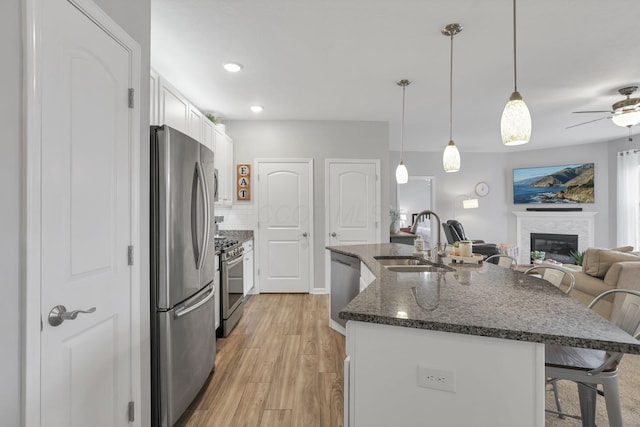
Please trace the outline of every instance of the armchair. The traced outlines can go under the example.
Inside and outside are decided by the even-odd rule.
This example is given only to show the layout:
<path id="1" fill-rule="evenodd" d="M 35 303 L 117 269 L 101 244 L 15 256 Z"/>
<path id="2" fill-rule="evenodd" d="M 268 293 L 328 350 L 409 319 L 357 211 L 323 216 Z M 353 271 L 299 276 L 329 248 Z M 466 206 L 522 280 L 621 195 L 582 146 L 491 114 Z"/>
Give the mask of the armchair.
<path id="1" fill-rule="evenodd" d="M 483 240 L 476 240 L 468 239 L 466 235 L 461 223 L 456 220 L 449 220 L 441 224 L 442 226 L 446 237 L 449 244 L 453 244 L 457 241 L 467 240 L 472 242 L 473 246 L 473 252 L 479 254 L 483 255 L 484 258 L 488 257 L 492 255 L 501 254 L 497 244 L 491 243 L 487 243 Z"/>

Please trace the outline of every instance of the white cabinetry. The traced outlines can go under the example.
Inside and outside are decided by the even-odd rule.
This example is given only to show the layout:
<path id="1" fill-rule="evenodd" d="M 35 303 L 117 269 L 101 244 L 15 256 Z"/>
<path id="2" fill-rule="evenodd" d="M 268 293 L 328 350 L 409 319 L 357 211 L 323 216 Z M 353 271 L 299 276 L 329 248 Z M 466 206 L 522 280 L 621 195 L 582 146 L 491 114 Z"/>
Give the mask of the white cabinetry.
<path id="1" fill-rule="evenodd" d="M 229 206 L 233 204 L 234 197 L 235 173 L 233 155 L 233 140 L 219 127 L 212 122 L 194 105 L 189 102 L 178 90 L 155 71 L 151 70 L 150 77 L 150 124 L 155 125 L 167 125 L 180 131 L 190 136 L 214 151 L 214 166 L 218 171 L 218 200 L 215 205 Z"/>
<path id="2" fill-rule="evenodd" d="M 243 268 L 243 293 L 245 297 L 254 286 L 254 260 L 253 243 L 253 239 L 248 241 L 243 242 L 244 253 Z"/>
<path id="3" fill-rule="evenodd" d="M 208 121 L 200 111 L 194 106 L 190 104 L 189 107 L 188 123 L 187 130 L 187 134 L 198 141 L 203 142 L 203 117 Z"/>
<path id="4" fill-rule="evenodd" d="M 159 125 L 158 109 L 159 105 L 158 93 L 159 89 L 159 76 L 154 70 L 150 70 L 150 120 L 150 125 Z"/>
<path id="5" fill-rule="evenodd" d="M 189 121 L 190 105 L 187 99 L 182 96 L 173 86 L 164 79 L 160 77 L 159 82 L 159 100 L 158 119 L 160 124 L 165 124 L 178 130 L 189 135 Z"/>
<path id="6" fill-rule="evenodd" d="M 222 205 L 231 205 L 233 202 L 233 185 L 235 181 L 234 177 L 233 156 L 233 140 L 215 127 L 214 136 L 214 166 L 218 171 L 218 200 L 217 204 Z"/>

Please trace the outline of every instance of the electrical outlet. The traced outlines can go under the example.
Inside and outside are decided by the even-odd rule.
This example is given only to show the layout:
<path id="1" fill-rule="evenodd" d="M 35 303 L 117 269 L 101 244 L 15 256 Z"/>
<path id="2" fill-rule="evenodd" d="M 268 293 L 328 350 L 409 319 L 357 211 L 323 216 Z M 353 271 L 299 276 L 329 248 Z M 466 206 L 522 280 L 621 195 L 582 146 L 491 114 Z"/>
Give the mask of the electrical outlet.
<path id="1" fill-rule="evenodd" d="M 455 393 L 455 371 L 436 369 L 422 365 L 418 365 L 418 386 L 426 388 L 451 392 Z"/>

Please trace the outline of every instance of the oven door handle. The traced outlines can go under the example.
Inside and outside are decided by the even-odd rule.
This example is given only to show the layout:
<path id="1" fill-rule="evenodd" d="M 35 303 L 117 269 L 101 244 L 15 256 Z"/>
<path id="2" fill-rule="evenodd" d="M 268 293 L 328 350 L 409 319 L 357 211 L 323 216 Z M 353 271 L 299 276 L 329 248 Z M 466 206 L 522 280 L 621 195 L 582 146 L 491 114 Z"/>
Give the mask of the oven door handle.
<path id="1" fill-rule="evenodd" d="M 187 314 L 197 309 L 209 301 L 215 294 L 215 287 L 211 286 L 209 293 L 205 297 L 195 304 L 191 306 L 178 308 L 175 312 L 175 317 L 178 318 Z"/>
<path id="2" fill-rule="evenodd" d="M 243 254 L 242 254 L 231 260 L 225 260 L 225 261 L 227 268 L 229 268 L 233 267 L 243 261 Z"/>

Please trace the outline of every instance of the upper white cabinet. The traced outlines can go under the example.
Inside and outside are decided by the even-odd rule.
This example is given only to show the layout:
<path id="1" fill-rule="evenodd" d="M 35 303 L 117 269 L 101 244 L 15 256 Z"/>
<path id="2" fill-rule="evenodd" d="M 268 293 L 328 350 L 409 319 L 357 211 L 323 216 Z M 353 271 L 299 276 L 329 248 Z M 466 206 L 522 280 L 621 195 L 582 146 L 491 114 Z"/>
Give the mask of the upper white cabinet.
<path id="1" fill-rule="evenodd" d="M 190 104 L 175 88 L 164 79 L 160 77 L 159 82 L 159 124 L 165 124 L 186 134 L 190 134 L 189 133 Z"/>
<path id="2" fill-rule="evenodd" d="M 150 75 L 150 124 L 155 125 L 161 125 L 165 124 L 178 130 L 190 136 L 214 151 L 214 166 L 218 171 L 218 200 L 215 205 L 232 205 L 234 198 L 234 191 L 235 173 L 233 155 L 233 140 L 223 131 L 221 127 L 216 125 L 210 120 L 194 105 L 187 100 L 178 90 L 152 69 Z"/>
<path id="3" fill-rule="evenodd" d="M 233 158 L 233 140 L 223 133 L 217 128 L 214 129 L 214 166 L 218 171 L 218 200 L 217 204 L 222 205 L 231 205 L 233 202 L 233 185 L 235 181 L 234 177 Z"/>
<path id="4" fill-rule="evenodd" d="M 189 105 L 189 114 L 188 119 L 187 134 L 199 141 L 203 144 L 203 119 L 209 121 L 194 105 Z"/>
<path id="5" fill-rule="evenodd" d="M 159 88 L 158 90 L 159 81 L 159 77 L 157 73 L 151 69 L 150 74 L 150 125 L 159 125 L 158 111 L 159 103 L 158 96 Z"/>

